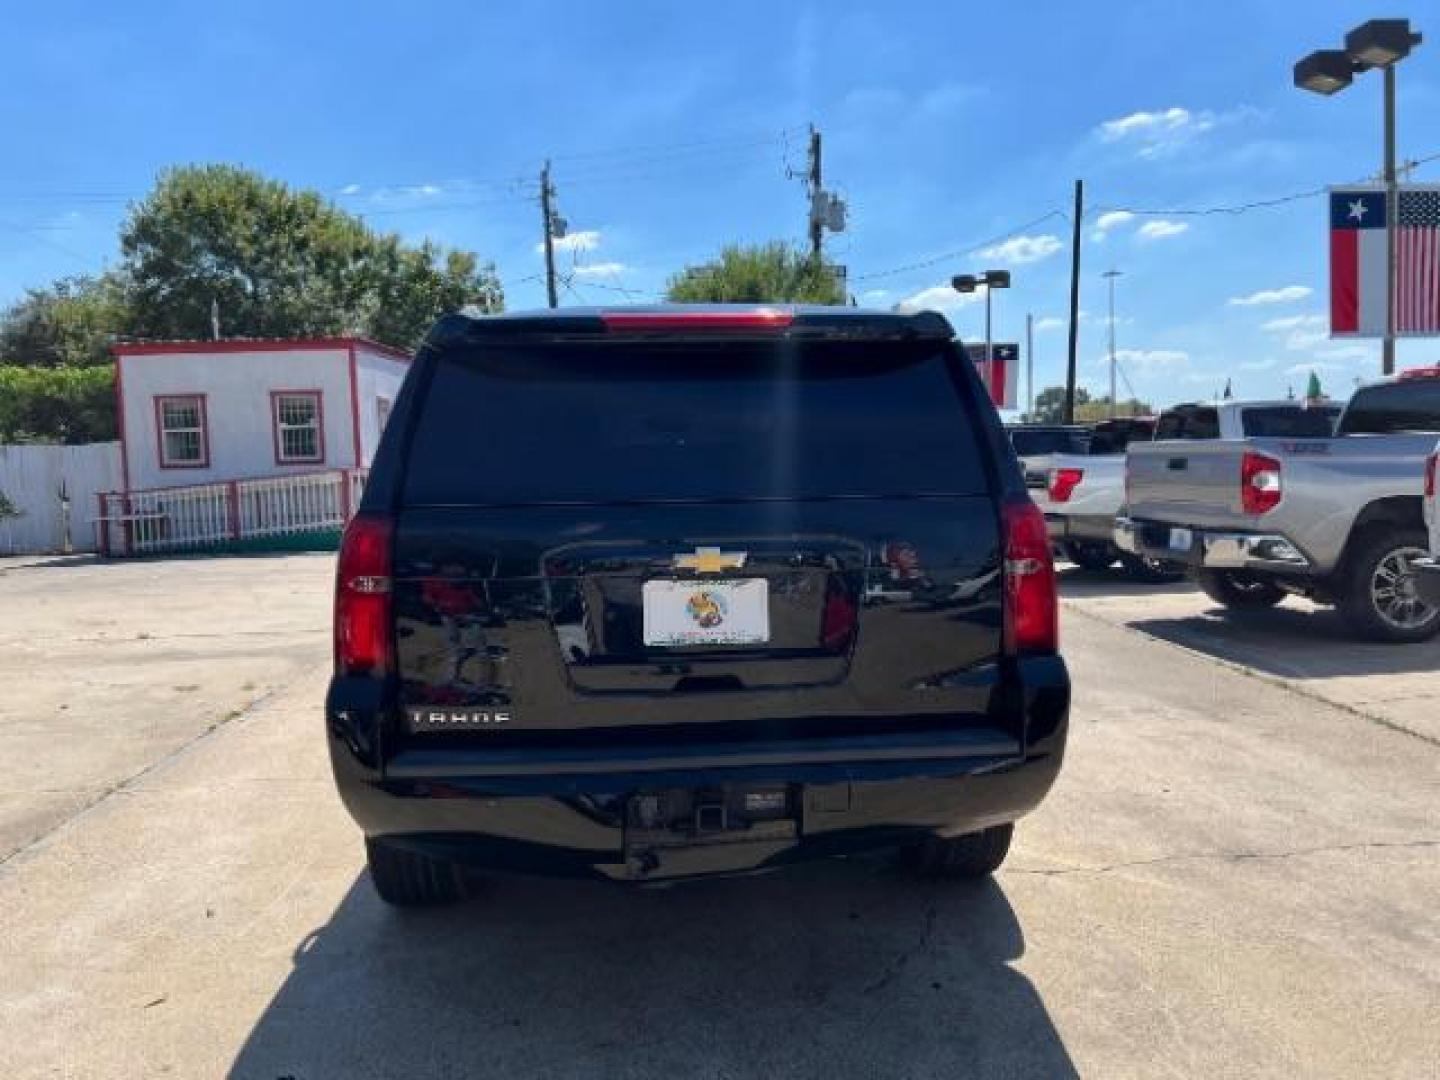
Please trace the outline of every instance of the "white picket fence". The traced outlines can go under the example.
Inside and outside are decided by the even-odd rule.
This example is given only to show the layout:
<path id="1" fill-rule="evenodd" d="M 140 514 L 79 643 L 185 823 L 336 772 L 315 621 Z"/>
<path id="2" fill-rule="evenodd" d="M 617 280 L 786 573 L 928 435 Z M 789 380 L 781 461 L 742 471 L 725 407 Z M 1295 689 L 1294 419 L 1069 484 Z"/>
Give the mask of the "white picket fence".
<path id="1" fill-rule="evenodd" d="M 97 493 L 111 490 L 121 483 L 120 444 L 110 442 L 72 446 L 50 445 L 0 445 L 0 494 L 15 513 L 11 515 L 0 514 L 0 555 L 96 551 L 96 533 L 91 524 Z"/>
<path id="2" fill-rule="evenodd" d="M 240 480 L 197 485 L 99 494 L 96 524 L 100 550 L 107 555 L 139 555 L 222 547 L 258 539 L 339 530 L 358 507 L 368 469 L 344 469 L 260 479 Z"/>

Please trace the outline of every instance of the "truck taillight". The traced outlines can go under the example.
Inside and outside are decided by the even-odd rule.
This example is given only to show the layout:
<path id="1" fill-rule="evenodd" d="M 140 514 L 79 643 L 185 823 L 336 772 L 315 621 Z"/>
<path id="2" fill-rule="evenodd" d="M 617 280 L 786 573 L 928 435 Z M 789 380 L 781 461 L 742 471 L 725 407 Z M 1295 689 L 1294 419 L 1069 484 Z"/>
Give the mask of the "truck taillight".
<path id="1" fill-rule="evenodd" d="M 1004 621 L 1004 647 L 1008 655 L 1052 653 L 1058 650 L 1058 603 L 1054 568 L 1044 515 L 1027 496 L 1008 501 L 1002 507 L 1005 600 Z"/>
<path id="2" fill-rule="evenodd" d="M 1241 495 L 1242 509 L 1246 514 L 1257 515 L 1266 513 L 1278 506 L 1283 496 L 1282 469 L 1281 462 L 1269 456 L 1253 451 L 1245 451 L 1241 464 Z"/>
<path id="3" fill-rule="evenodd" d="M 353 518 L 345 530 L 339 552 L 334 619 L 335 668 L 337 675 L 381 677 L 392 668 L 391 603 L 391 574 L 393 523 L 388 517 L 361 514 Z"/>
<path id="4" fill-rule="evenodd" d="M 1424 487 L 1424 494 L 1427 499 L 1434 499 L 1437 491 L 1437 471 L 1440 471 L 1440 449 L 1428 455 L 1426 461 Z"/>
<path id="5" fill-rule="evenodd" d="M 1048 491 L 1050 499 L 1054 502 L 1063 503 L 1069 500 L 1074 490 L 1081 482 L 1084 476 L 1084 470 L 1076 468 L 1057 468 L 1050 471 L 1048 479 Z"/>

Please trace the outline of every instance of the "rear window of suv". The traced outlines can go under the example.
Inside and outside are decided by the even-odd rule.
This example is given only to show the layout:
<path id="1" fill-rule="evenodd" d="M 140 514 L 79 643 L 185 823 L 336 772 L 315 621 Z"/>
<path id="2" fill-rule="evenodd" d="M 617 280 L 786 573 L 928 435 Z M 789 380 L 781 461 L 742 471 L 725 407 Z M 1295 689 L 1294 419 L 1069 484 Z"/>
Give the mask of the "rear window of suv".
<path id="1" fill-rule="evenodd" d="M 989 488 L 980 446 L 950 365 L 960 362 L 950 349 L 931 343 L 714 343 L 650 344 L 631 341 L 572 345 L 502 345 L 445 353 L 437 365 L 410 449 L 403 499 L 410 505 L 698 499 L 731 499 L 983 493 Z"/>
<path id="2" fill-rule="evenodd" d="M 1440 379 L 1411 379 L 1364 388 L 1354 394 L 1340 424 L 1342 434 L 1381 434 L 1411 432 L 1440 433 Z"/>

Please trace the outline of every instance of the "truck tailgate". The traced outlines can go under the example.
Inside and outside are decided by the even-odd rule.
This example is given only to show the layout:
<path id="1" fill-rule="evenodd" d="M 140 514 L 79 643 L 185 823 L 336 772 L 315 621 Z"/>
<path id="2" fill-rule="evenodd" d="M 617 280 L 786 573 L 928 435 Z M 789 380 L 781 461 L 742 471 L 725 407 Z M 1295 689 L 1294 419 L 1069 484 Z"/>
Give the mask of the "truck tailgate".
<path id="1" fill-rule="evenodd" d="M 1201 526 L 1234 526 L 1244 516 L 1240 503 L 1241 460 L 1246 449 L 1246 440 L 1176 441 L 1135 444 L 1128 449 L 1127 464 L 1129 481 L 1128 512 L 1132 518 Z"/>

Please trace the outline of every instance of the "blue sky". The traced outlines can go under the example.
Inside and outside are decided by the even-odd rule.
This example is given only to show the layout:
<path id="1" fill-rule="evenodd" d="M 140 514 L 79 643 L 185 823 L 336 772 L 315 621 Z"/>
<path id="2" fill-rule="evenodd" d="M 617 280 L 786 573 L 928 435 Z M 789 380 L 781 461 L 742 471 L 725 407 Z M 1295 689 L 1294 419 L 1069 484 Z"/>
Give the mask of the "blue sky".
<path id="1" fill-rule="evenodd" d="M 1243 397 L 1282 394 L 1315 367 L 1335 394 L 1378 370 L 1377 346 L 1327 339 L 1325 200 L 1312 198 L 1239 215 L 1101 215 L 1104 211 L 1229 206 L 1365 177 L 1379 168 L 1380 83 L 1372 74 L 1330 100 L 1293 90 L 1289 67 L 1305 51 L 1338 43 L 1345 29 L 1377 13 L 1351 2 L 1134 2 L 934 5 L 921 9 L 874 3 L 410 3 L 174 3 L 134 0 L 122 5 L 22 4 L 7 12 L 8 57 L 0 73 L 0 119 L 8 144 L 0 186 L 0 303 L 59 275 L 98 270 L 117 259 L 116 232 L 126 208 L 167 164 L 227 160 L 324 193 L 380 228 L 473 250 L 496 263 L 512 308 L 543 304 L 533 177 L 548 154 L 572 239 L 562 254 L 569 303 L 654 297 L 672 272 L 730 242 L 804 237 L 803 188 L 785 170 L 803 166 L 805 124 L 823 131 L 826 182 L 849 201 L 850 229 L 828 242 L 864 304 L 942 304 L 967 338 L 982 333 L 981 312 L 944 288 L 952 273 L 1008 265 L 1016 287 L 996 297 L 996 337 L 1018 337 L 1026 310 L 1035 313 L 1037 386 L 1063 378 L 1071 183 L 1087 182 L 1080 363 L 1083 382 L 1099 391 L 1106 384 L 1105 269 L 1118 268 L 1119 345 L 1124 373 L 1139 394 L 1159 403 L 1212 396 L 1229 377 Z M 1419 26 L 1435 36 L 1400 68 L 1400 149 L 1406 158 L 1440 154 L 1440 24 Z M 1440 362 L 1437 342 L 1400 342 L 1400 365 Z M 1418 169 L 1416 180 L 1440 181 L 1440 160 Z"/>

